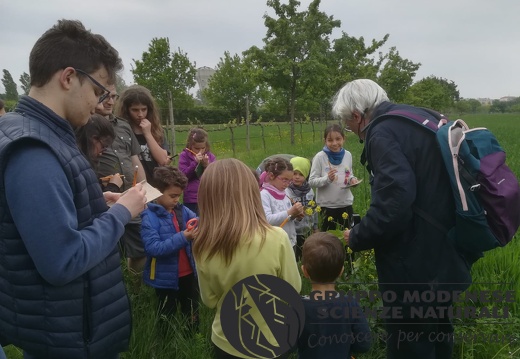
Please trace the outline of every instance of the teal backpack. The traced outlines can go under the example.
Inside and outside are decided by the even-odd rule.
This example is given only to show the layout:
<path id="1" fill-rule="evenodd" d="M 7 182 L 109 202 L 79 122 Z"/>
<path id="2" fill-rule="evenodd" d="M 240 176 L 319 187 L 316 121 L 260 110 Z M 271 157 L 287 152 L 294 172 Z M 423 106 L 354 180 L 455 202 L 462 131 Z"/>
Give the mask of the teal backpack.
<path id="1" fill-rule="evenodd" d="M 520 186 L 515 175 L 505 163 L 506 154 L 493 134 L 486 128 L 469 128 L 463 120 L 450 121 L 443 115 L 428 109 L 423 109 L 433 117 L 427 118 L 411 111 L 401 110 L 392 111 L 376 118 L 372 122 L 380 121 L 384 118 L 400 117 L 430 130 L 437 140 L 447 172 L 450 178 L 451 188 L 456 204 L 456 225 L 452 228 L 446 228 L 431 215 L 414 206 L 414 211 L 420 216 L 446 233 L 459 250 L 464 253 L 468 261 L 472 263 L 482 256 L 484 252 L 500 246 L 504 246 L 511 241 L 520 225 Z"/>

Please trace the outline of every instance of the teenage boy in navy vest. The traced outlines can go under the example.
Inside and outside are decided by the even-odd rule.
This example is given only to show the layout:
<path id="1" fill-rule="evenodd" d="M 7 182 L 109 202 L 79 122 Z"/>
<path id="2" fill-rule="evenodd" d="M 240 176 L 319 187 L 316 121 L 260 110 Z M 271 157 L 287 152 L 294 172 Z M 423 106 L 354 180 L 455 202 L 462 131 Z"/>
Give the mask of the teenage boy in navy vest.
<path id="1" fill-rule="evenodd" d="M 96 175 L 76 145 L 74 129 L 85 124 L 97 106 L 108 94 L 107 85 L 115 83 L 116 72 L 123 68 L 119 54 L 101 35 L 91 33 L 79 21 L 61 20 L 38 39 L 31 52 L 29 61 L 31 86 L 28 96 L 22 96 L 15 111 L 3 116 L 0 126 L 0 244 L 0 345 L 12 344 L 24 350 L 24 358 L 118 358 L 118 353 L 127 350 L 131 331 L 131 314 L 121 272 L 117 243 L 129 221 L 143 210 L 146 204 L 145 192 L 141 185 L 134 186 L 124 195 L 107 192 L 103 194 Z M 108 201 L 116 202 L 109 208 Z"/>

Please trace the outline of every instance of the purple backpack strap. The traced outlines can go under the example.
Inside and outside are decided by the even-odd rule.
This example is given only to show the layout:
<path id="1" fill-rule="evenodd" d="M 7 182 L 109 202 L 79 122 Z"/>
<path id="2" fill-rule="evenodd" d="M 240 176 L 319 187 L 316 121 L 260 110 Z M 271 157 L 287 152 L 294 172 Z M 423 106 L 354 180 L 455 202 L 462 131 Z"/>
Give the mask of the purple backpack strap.
<path id="1" fill-rule="evenodd" d="M 395 110 L 387 113 L 382 116 L 389 117 L 393 116 L 404 117 L 410 119 L 423 126 L 426 127 L 434 132 L 437 132 L 439 128 L 448 122 L 447 118 L 440 114 L 436 114 L 430 111 L 426 111 L 440 121 L 436 123 L 425 117 L 413 112 L 401 110 Z"/>

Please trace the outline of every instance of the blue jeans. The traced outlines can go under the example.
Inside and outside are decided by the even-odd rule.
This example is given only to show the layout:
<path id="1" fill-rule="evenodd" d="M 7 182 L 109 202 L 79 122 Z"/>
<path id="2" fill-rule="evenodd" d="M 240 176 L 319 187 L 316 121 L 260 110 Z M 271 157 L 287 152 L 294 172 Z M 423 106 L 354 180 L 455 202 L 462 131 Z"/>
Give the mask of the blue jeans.
<path id="1" fill-rule="evenodd" d="M 0 345 L 0 359 L 7 359 L 5 353 Z"/>

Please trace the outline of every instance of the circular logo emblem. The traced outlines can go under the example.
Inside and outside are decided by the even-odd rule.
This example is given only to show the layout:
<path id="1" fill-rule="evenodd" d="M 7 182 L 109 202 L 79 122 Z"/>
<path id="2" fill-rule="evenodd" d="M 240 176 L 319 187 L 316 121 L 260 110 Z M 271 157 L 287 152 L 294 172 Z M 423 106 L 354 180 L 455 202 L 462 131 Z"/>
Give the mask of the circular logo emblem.
<path id="1" fill-rule="evenodd" d="M 262 274 L 248 277 L 235 284 L 226 295 L 222 304 L 220 316 L 223 331 L 230 344 L 239 352 L 249 357 L 256 358 L 274 358 L 285 353 L 295 346 L 304 326 L 305 310 L 299 293 L 287 282 L 275 276 Z"/>

